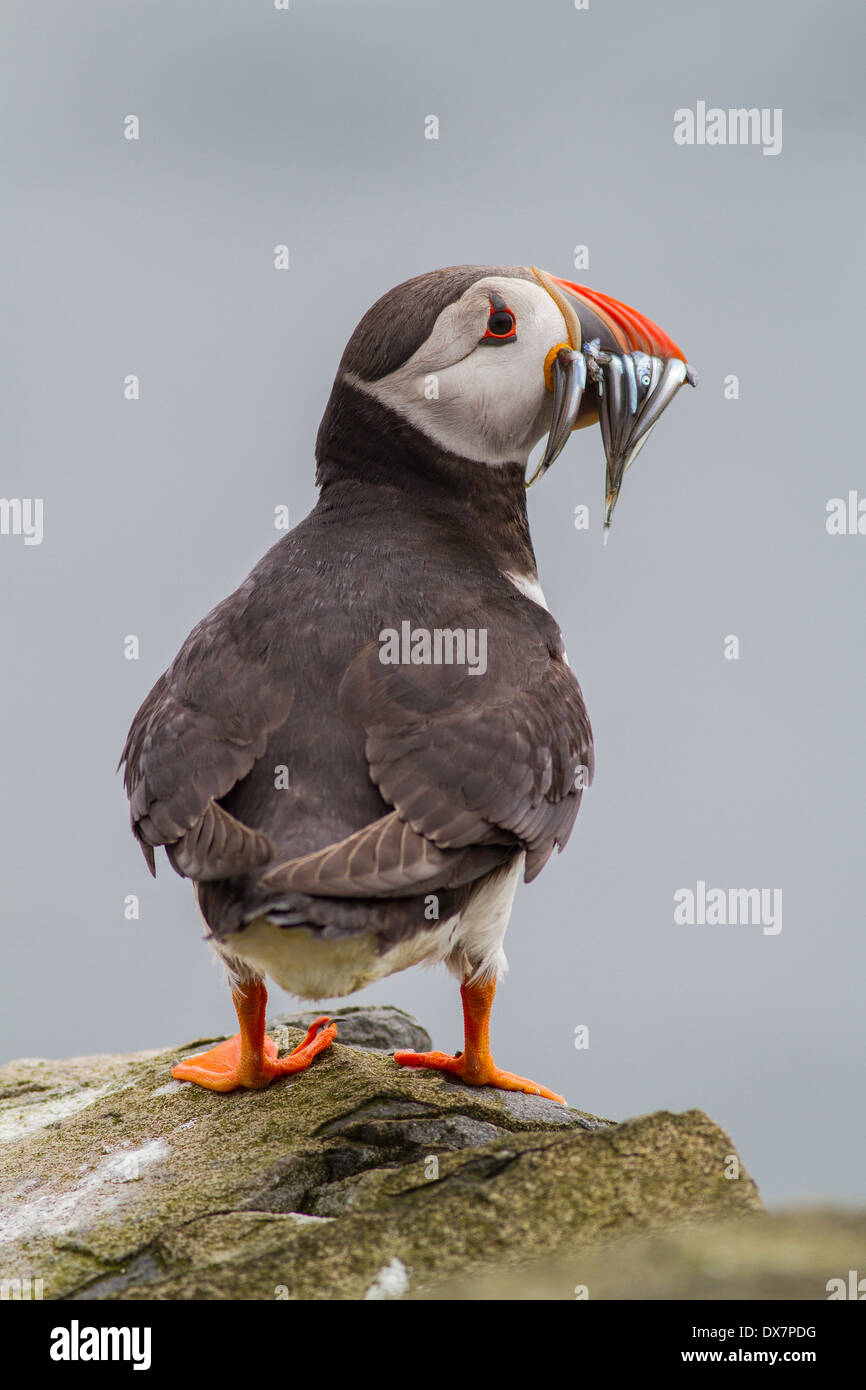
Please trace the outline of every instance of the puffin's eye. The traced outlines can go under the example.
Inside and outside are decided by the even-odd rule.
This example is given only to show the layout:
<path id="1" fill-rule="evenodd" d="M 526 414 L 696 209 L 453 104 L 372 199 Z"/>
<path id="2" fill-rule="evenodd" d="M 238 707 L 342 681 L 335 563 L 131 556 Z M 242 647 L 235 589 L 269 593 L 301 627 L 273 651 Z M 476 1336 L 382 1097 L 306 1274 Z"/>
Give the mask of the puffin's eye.
<path id="1" fill-rule="evenodd" d="M 516 341 L 516 321 L 513 313 L 502 298 L 498 295 L 491 295 L 491 311 L 489 316 L 485 333 L 479 342 L 489 344 L 500 344 Z"/>

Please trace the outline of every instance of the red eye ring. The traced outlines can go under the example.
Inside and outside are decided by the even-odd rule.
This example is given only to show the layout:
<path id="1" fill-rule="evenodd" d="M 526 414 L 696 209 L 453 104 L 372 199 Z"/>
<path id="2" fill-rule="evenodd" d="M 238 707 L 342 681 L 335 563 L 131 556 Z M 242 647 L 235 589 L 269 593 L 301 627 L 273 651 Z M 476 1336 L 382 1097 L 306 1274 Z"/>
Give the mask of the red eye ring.
<path id="1" fill-rule="evenodd" d="M 515 341 L 517 336 L 515 315 L 500 296 L 491 297 L 491 311 L 489 315 L 486 330 L 479 342 L 483 343 L 502 344 Z"/>

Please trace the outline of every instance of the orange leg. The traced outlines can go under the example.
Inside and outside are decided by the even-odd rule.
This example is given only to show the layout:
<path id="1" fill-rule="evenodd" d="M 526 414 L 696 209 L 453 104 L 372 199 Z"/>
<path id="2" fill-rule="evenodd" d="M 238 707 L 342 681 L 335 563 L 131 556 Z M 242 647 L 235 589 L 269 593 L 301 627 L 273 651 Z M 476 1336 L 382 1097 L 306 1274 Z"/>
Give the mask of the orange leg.
<path id="1" fill-rule="evenodd" d="M 440 1052 L 421 1053 L 405 1050 L 394 1052 L 394 1058 L 398 1065 L 421 1068 L 427 1068 L 447 1072 L 472 1085 L 485 1085 L 542 1096 L 565 1104 L 564 1098 L 534 1082 L 498 1068 L 492 1059 L 489 1040 L 489 1021 L 495 990 L 495 982 L 474 985 L 464 983 L 461 987 L 464 1018 L 465 1040 L 464 1051 L 453 1057 Z"/>
<path id="2" fill-rule="evenodd" d="M 311 1025 L 303 1042 L 284 1058 L 278 1060 L 276 1043 L 265 1035 L 265 1013 L 267 996 L 264 984 L 260 981 L 231 990 L 241 1030 L 238 1034 L 206 1052 L 184 1060 L 172 1069 L 172 1075 L 178 1080 L 194 1082 L 210 1090 L 225 1092 L 241 1087 L 260 1089 L 266 1087 L 274 1078 L 298 1072 L 307 1068 L 318 1054 L 330 1046 L 337 1034 L 337 1027 L 325 1016 L 319 1018 Z"/>

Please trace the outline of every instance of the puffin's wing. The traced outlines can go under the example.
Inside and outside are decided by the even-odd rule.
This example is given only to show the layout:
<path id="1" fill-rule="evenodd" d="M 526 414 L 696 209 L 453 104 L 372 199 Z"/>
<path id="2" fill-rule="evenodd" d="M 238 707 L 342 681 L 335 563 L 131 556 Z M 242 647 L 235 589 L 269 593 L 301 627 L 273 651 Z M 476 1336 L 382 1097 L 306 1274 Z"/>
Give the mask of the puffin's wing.
<path id="1" fill-rule="evenodd" d="M 507 862 L 514 854 L 514 837 L 500 836 L 498 841 L 461 848 L 440 848 L 433 840 L 417 832 L 394 811 L 341 840 L 322 849 L 276 865 L 261 878 L 260 886 L 269 891 L 295 891 L 314 896 L 349 898 L 389 898 L 404 897 L 463 886 Z"/>
<path id="2" fill-rule="evenodd" d="M 381 895 L 422 890 L 465 852 L 467 870 L 485 846 L 487 855 L 502 855 L 497 846 L 526 849 L 526 881 L 537 876 L 555 846 L 565 845 L 593 769 L 592 735 L 580 689 L 567 663 L 558 627 L 547 612 L 524 598 L 488 602 L 441 625 L 440 631 L 474 633 L 475 655 L 479 656 L 483 631 L 486 669 L 473 675 L 468 664 L 386 664 L 380 642 L 367 642 L 353 658 L 340 687 L 340 709 L 347 722 L 365 729 L 369 774 L 394 812 L 335 845 L 270 869 L 263 885 L 336 896 Z"/>
<path id="3" fill-rule="evenodd" d="M 268 635 L 244 619 L 243 589 L 219 605 L 193 630 L 170 668 L 156 684 L 134 717 L 121 758 L 133 829 L 153 873 L 155 847 L 164 844 L 176 869 L 186 876 L 207 881 L 245 872 L 264 864 L 274 850 L 268 837 L 240 823 L 217 803 L 264 753 L 269 733 L 286 721 L 294 693 L 275 679 L 273 667 L 267 663 Z"/>

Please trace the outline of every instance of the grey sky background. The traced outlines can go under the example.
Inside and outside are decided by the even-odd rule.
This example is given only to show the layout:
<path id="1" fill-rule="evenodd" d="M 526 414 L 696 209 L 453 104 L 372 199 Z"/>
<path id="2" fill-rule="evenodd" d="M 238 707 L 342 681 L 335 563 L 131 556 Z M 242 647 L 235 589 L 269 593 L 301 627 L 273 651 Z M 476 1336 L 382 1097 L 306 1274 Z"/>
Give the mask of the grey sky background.
<path id="1" fill-rule="evenodd" d="M 597 742 L 597 775 L 567 849 L 517 901 L 506 946 L 512 968 L 493 1010 L 496 1061 L 564 1092 L 573 1105 L 612 1117 L 699 1106 L 727 1128 L 768 1200 L 863 1200 L 865 536 L 828 537 L 825 503 L 866 485 L 857 421 L 862 406 L 863 7 L 740 0 L 714 5 L 492 0 L 471 4 L 292 0 L 286 14 L 266 0 L 34 6 L 18 2 L 4 9 L 0 88 L 3 171 L 2 496 L 45 498 L 44 543 L 0 535 L 0 930 L 0 1058 L 153 1048 L 233 1028 L 230 996 L 204 945 L 190 890 L 162 860 L 154 883 L 131 836 L 116 762 L 133 712 L 199 617 L 235 587 L 274 539 L 273 507 L 285 502 L 298 522 L 315 502 L 313 441 L 341 351 L 359 316 L 385 289 L 418 272 L 458 262 L 535 264 L 627 301 L 662 324 L 701 372 L 700 390 L 681 392 L 626 480 L 608 547 L 600 546 L 604 459 L 598 430 L 580 432 L 530 499 L 541 580 L 585 694 Z M 675 145 L 673 111 L 698 102 L 783 109 L 783 150 Z M 784 928 L 675 926 L 672 894 L 701 880 L 712 886 L 782 888 Z M 446 1050 L 460 1045 L 459 994 L 446 971 L 397 975 L 346 1002 L 387 1001 L 415 1012 Z M 273 270 L 275 244 L 290 245 L 291 270 Z M 591 506 L 590 533 L 573 528 L 578 503 Z M 140 895 L 141 920 L 124 920 L 124 897 Z M 141 400 L 124 400 L 126 374 L 140 375 Z M 122 138 L 128 113 L 142 122 L 139 142 Z M 123 638 L 139 635 L 140 660 L 124 660 Z M 589 270 L 572 268 L 577 243 L 589 245 Z M 740 400 L 724 399 L 726 374 L 739 375 Z M 740 660 L 723 659 L 726 635 L 739 636 Z M 426 115 L 439 116 L 440 140 L 424 140 Z M 590 1026 L 590 1050 L 574 1049 L 577 1025 Z M 273 1012 L 296 1007 L 275 987 Z"/>

